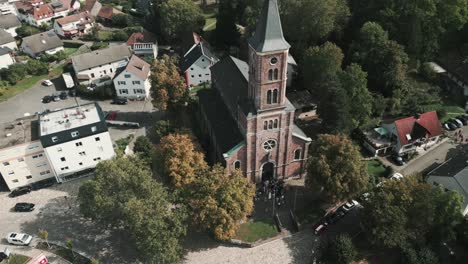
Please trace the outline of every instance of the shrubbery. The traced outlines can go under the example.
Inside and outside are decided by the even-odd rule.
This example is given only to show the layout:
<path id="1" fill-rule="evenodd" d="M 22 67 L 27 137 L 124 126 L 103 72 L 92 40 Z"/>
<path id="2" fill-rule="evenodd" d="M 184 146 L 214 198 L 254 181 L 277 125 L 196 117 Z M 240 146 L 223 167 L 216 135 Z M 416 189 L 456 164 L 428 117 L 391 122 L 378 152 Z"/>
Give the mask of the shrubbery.
<path id="1" fill-rule="evenodd" d="M 109 99 L 113 97 L 114 95 L 114 90 L 113 85 L 107 85 L 99 87 L 94 88 L 93 90 L 89 90 L 86 85 L 79 85 L 77 88 L 77 93 L 83 97 L 99 99 Z"/>
<path id="2" fill-rule="evenodd" d="M 90 50 L 96 50 L 106 48 L 110 45 L 109 44 L 108 42 L 94 42 L 90 48 L 92 49 Z"/>
<path id="3" fill-rule="evenodd" d="M 12 65 L 8 68 L 0 69 L 0 81 L 6 81 L 11 85 L 15 85 L 19 81 L 23 79 L 28 75 L 43 75 L 48 73 L 48 64 L 44 62 L 37 60 L 31 60 L 25 64 L 19 63 Z"/>

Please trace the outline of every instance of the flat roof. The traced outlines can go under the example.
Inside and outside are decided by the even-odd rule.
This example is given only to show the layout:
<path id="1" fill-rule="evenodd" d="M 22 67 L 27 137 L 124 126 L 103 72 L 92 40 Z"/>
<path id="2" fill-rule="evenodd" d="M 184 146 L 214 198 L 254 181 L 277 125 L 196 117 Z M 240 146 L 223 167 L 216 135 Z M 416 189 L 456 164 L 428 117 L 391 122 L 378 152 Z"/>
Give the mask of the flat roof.
<path id="1" fill-rule="evenodd" d="M 31 116 L 17 119 L 13 121 L 0 124 L 0 147 L 1 149 L 9 147 L 16 145 L 22 144 L 36 140 L 38 140 L 38 120 L 36 114 Z"/>
<path id="2" fill-rule="evenodd" d="M 99 122 L 102 118 L 99 113 L 97 107 L 95 103 L 82 104 L 84 105 L 75 106 L 54 111 L 48 113 L 44 113 L 39 116 L 40 128 L 40 136 L 43 136 L 87 125 Z"/>

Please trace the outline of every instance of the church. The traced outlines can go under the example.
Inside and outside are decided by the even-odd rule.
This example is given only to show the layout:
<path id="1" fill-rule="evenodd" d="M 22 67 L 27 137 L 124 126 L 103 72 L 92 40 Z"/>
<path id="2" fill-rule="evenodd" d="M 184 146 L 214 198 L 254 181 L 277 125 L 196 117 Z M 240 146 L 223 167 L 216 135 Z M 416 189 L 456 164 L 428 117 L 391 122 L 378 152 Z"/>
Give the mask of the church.
<path id="1" fill-rule="evenodd" d="M 290 45 L 284 38 L 278 8 L 277 0 L 265 0 L 254 34 L 248 41 L 249 52 L 248 63 L 231 56 L 223 59 L 211 67 L 212 88 L 199 91 L 199 106 L 200 126 L 206 137 L 203 144 L 207 149 L 209 160 L 222 163 L 228 170 L 240 169 L 251 181 L 256 183 L 274 178 L 283 179 L 293 177 L 301 177 L 306 174 L 308 151 L 311 141 L 298 126 L 294 124 L 295 108 L 286 97 L 287 69 L 287 62 Z"/>

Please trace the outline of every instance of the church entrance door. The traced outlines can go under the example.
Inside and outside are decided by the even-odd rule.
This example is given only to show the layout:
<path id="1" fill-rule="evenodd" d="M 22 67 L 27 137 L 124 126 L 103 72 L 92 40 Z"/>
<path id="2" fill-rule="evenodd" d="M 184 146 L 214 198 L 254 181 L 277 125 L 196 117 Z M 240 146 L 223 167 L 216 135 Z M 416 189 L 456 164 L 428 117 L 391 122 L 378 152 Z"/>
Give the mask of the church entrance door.
<path id="1" fill-rule="evenodd" d="M 271 162 L 267 162 L 269 163 L 265 163 L 262 168 L 262 182 L 266 181 L 267 179 L 270 183 L 274 176 L 274 167 L 275 167 L 273 163 Z"/>

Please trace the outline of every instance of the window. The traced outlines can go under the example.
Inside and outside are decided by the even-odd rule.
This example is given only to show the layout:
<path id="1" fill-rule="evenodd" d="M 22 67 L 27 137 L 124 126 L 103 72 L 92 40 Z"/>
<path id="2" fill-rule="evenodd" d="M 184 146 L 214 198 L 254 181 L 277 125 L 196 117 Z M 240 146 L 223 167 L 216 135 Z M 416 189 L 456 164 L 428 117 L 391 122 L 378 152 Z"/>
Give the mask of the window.
<path id="1" fill-rule="evenodd" d="M 81 162 L 77 163 L 81 166 L 83 165 L 83 162 Z"/>
<path id="2" fill-rule="evenodd" d="M 139 85 L 142 83 L 139 81 L 132 81 L 132 84 L 135 85 L 135 84 Z"/>
<path id="3" fill-rule="evenodd" d="M 62 148 L 61 147 L 57 147 L 57 152 L 62 152 Z"/>
<path id="4" fill-rule="evenodd" d="M 100 137 L 95 137 L 95 141 L 100 141 Z"/>
<path id="5" fill-rule="evenodd" d="M 194 78 L 194 75 L 191 75 L 192 78 Z"/>
<path id="6" fill-rule="evenodd" d="M 11 171 L 8 172 L 8 175 L 14 175 L 15 173 L 15 172 L 11 170 Z"/>
<path id="7" fill-rule="evenodd" d="M 264 121 L 264 130 L 267 130 L 268 128 L 268 122 L 266 121 Z"/>
<path id="8" fill-rule="evenodd" d="M 34 146 L 30 146 L 27 148 L 31 150 L 32 149 L 34 149 L 40 147 L 37 145 L 32 145 Z"/>
<path id="9" fill-rule="evenodd" d="M 67 170 L 70 168 L 67 166 L 60 169 L 63 170 L 61 171 Z"/>
<path id="10" fill-rule="evenodd" d="M 117 81 L 118 85 L 126 85 L 126 81 L 118 81 L 118 83 Z"/>
<path id="11" fill-rule="evenodd" d="M 80 156 L 85 156 L 86 154 L 86 152 L 84 151 L 80 152 L 79 153 Z"/>
<path id="12" fill-rule="evenodd" d="M 278 103 L 278 91 L 279 90 L 275 89 L 273 91 L 273 103 Z"/>
<path id="13" fill-rule="evenodd" d="M 275 119 L 274 122 L 273 128 L 274 126 L 274 128 L 278 128 L 278 119 Z"/>
<path id="14" fill-rule="evenodd" d="M 273 91 L 269 90 L 267 92 L 267 104 L 271 104 L 272 102 L 272 92 Z"/>
<path id="15" fill-rule="evenodd" d="M 95 158 L 92 160 L 97 161 L 102 159 L 99 157 Z"/>
<path id="16" fill-rule="evenodd" d="M 41 177 L 42 176 L 50 173 L 50 170 L 46 170 L 48 171 L 44 171 L 40 172 Z"/>
<path id="17" fill-rule="evenodd" d="M 106 70 L 104 70 L 103 73 L 106 74 L 107 74 Z"/>
<path id="18" fill-rule="evenodd" d="M 18 183 L 19 182 L 18 179 L 15 179 L 11 181 L 14 183 Z"/>
<path id="19" fill-rule="evenodd" d="M 271 57 L 270 63 L 271 65 L 275 65 L 278 61 L 279 60 L 275 57 L 273 57 L 272 59 Z"/>
<path id="20" fill-rule="evenodd" d="M 274 80 L 278 80 L 278 77 L 279 73 L 278 69 L 274 69 L 274 78 L 273 76 Z"/>
<path id="21" fill-rule="evenodd" d="M 112 67 L 110 70 L 111 74 L 113 71 Z"/>
<path id="22" fill-rule="evenodd" d="M 202 60 L 200 61 L 204 62 L 206 60 L 202 58 Z"/>
<path id="23" fill-rule="evenodd" d="M 263 143 L 263 147 L 265 151 L 270 151 L 276 147 L 276 141 L 271 139 L 269 140 L 268 140 Z"/>
<path id="24" fill-rule="evenodd" d="M 236 169 L 240 169 L 241 165 L 241 162 L 240 161 L 236 161 L 234 164 L 234 168 Z"/>
<path id="25" fill-rule="evenodd" d="M 95 74 L 93 73 L 91 73 L 91 78 L 95 78 Z"/>
<path id="26" fill-rule="evenodd" d="M 128 94 L 128 89 L 121 89 L 119 90 L 120 94 Z"/>
<path id="27" fill-rule="evenodd" d="M 33 155 L 32 158 L 35 159 L 43 156 L 43 154 L 39 154 L 37 155 Z"/>
<path id="28" fill-rule="evenodd" d="M 66 161 L 66 158 L 65 157 L 61 157 L 60 159 L 62 162 Z"/>
<path id="29" fill-rule="evenodd" d="M 58 141 L 58 137 L 56 136 L 54 136 L 51 138 L 52 142 L 57 142 Z"/>
<path id="30" fill-rule="evenodd" d="M 94 132 L 98 131 L 97 130 L 97 128 L 98 127 L 95 126 L 91 127 L 91 131 Z"/>
<path id="31" fill-rule="evenodd" d="M 82 146 L 83 145 L 82 142 L 78 142 L 74 144 L 77 146 Z"/>
<path id="32" fill-rule="evenodd" d="M 273 127 L 273 122 L 271 119 L 268 124 L 268 129 L 272 129 Z"/>
<path id="33" fill-rule="evenodd" d="M 33 176 L 30 175 L 26 176 L 26 179 L 31 179 L 32 177 Z"/>
<path id="34" fill-rule="evenodd" d="M 8 162 L 3 162 L 3 165 L 6 166 L 10 165 L 10 163 Z"/>
<path id="35" fill-rule="evenodd" d="M 195 69 L 192 67 L 189 69 L 193 71 Z"/>
<path id="36" fill-rule="evenodd" d="M 296 149 L 294 152 L 294 160 L 297 160 L 301 159 L 301 149 Z"/>
<path id="37" fill-rule="evenodd" d="M 129 74 L 125 74 L 124 77 L 127 78 L 131 78 L 131 75 Z"/>
<path id="38" fill-rule="evenodd" d="M 41 164 L 37 164 L 36 167 L 40 167 L 47 166 L 47 163 L 39 163 Z"/>
<path id="39" fill-rule="evenodd" d="M 273 80 L 273 71 L 271 68 L 268 72 L 268 80 L 271 80 L 269 81 Z"/>
<path id="40" fill-rule="evenodd" d="M 17 161 L 19 162 L 23 162 L 24 160 L 24 158 L 20 157 L 22 158 L 18 158 Z"/>
<path id="41" fill-rule="evenodd" d="M 74 137 L 75 137 L 79 136 L 79 132 L 77 131 L 73 131 L 72 133 L 71 131 L 71 136 Z"/>

